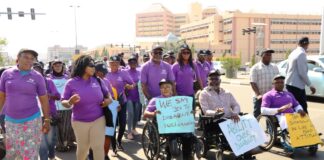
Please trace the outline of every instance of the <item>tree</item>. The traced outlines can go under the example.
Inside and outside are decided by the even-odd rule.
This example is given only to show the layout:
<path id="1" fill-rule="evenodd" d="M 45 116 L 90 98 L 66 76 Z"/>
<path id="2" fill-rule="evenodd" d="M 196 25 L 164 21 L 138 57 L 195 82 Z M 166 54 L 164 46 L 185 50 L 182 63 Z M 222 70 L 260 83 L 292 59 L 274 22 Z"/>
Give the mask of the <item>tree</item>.
<path id="1" fill-rule="evenodd" d="M 222 61 L 223 67 L 226 71 L 226 77 L 231 78 L 236 78 L 237 74 L 236 76 L 237 71 L 241 64 L 241 59 L 240 57 L 228 56 L 223 56 L 225 57 L 221 57 L 220 59 L 221 63 Z"/>
<path id="2" fill-rule="evenodd" d="M 254 54 L 252 54 L 251 64 L 249 65 L 253 66 L 256 62 L 256 55 Z"/>
<path id="3" fill-rule="evenodd" d="M 96 49 L 94 56 L 94 59 L 98 59 L 99 57 L 99 53 Z"/>
<path id="4" fill-rule="evenodd" d="M 7 40 L 4 38 L 0 38 L 0 65 L 2 66 L 6 65 L 3 63 L 5 62 L 5 58 L 4 57 L 1 53 L 3 47 L 7 45 Z"/>
<path id="5" fill-rule="evenodd" d="M 285 54 L 285 59 L 289 59 L 288 58 L 291 52 L 291 49 L 288 49 Z"/>
<path id="6" fill-rule="evenodd" d="M 109 57 L 109 55 L 108 51 L 104 46 L 104 48 L 101 55 L 104 56 Z"/>

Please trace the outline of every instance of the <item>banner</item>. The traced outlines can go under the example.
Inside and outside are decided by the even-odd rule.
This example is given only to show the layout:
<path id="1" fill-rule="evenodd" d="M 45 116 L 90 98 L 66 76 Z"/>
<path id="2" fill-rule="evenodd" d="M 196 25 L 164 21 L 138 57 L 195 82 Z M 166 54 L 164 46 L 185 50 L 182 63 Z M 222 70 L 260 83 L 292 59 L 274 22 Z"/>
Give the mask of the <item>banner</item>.
<path id="1" fill-rule="evenodd" d="M 111 112 L 113 116 L 113 121 L 114 127 L 106 127 L 105 131 L 105 135 L 112 136 L 114 135 L 116 123 L 117 117 L 117 109 L 119 105 L 119 102 L 115 100 L 113 100 L 111 104 L 108 106 L 111 111 Z"/>
<path id="2" fill-rule="evenodd" d="M 248 115 L 240 116 L 240 121 L 237 123 L 233 123 L 235 122 L 229 119 L 219 124 L 220 127 L 230 145 L 231 148 L 236 156 L 237 156 L 241 155 L 254 148 L 259 146 L 264 143 L 265 143 L 265 136 L 263 130 L 262 130 L 254 116 L 253 116 L 249 114 Z"/>
<path id="3" fill-rule="evenodd" d="M 292 147 L 297 147 L 308 146 L 316 144 L 323 144 L 314 126 L 308 116 L 308 115 L 302 118 L 300 114 L 296 113 L 297 114 L 285 114 L 288 127 L 289 134 L 290 138 L 290 142 Z"/>
<path id="4" fill-rule="evenodd" d="M 67 81 L 67 79 L 63 78 L 61 79 L 52 79 L 59 93 L 62 95 L 64 90 L 65 85 Z M 57 110 L 69 110 L 72 108 L 65 108 L 61 103 L 61 101 L 55 101 L 55 104 L 57 108 Z"/>
<path id="5" fill-rule="evenodd" d="M 156 102 L 156 107 L 159 112 L 160 110 L 160 114 L 157 114 L 158 129 L 160 134 L 175 133 L 190 133 L 194 132 L 194 128 L 195 124 L 194 116 L 192 112 L 192 101 L 193 101 L 192 97 L 182 96 L 173 96 L 175 97 L 165 98 L 158 98 Z"/>

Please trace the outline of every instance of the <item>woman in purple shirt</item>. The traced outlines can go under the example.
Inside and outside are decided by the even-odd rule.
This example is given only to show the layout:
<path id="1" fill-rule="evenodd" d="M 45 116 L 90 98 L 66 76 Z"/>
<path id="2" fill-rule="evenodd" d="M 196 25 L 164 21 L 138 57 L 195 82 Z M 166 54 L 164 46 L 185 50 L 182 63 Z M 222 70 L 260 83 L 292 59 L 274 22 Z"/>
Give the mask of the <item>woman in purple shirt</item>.
<path id="1" fill-rule="evenodd" d="M 138 64 L 137 63 L 137 58 L 134 56 L 132 56 L 128 59 L 129 69 L 126 70 L 129 74 L 135 84 L 135 86 L 134 88 L 130 90 L 126 90 L 127 96 L 127 121 L 128 133 L 127 138 L 131 140 L 134 138 L 133 136 L 138 134 L 136 130 L 136 125 L 140 118 L 141 108 L 139 93 L 137 84 L 138 84 L 140 77 L 140 70 L 139 72 L 136 68 Z"/>
<path id="2" fill-rule="evenodd" d="M 48 134 L 43 134 L 42 137 L 39 153 L 40 159 L 41 160 L 55 159 L 55 146 L 57 139 L 57 111 L 55 103 L 56 100 L 60 100 L 60 94 L 57 90 L 55 86 L 53 81 L 49 78 L 45 78 L 45 76 L 44 79 L 49 100 L 50 110 L 50 115 L 52 118 L 52 120 L 50 124 L 51 125 L 51 129 Z M 33 69 L 38 72 L 44 76 L 44 71 L 43 66 L 38 62 L 33 64 Z"/>
<path id="3" fill-rule="evenodd" d="M 3 107 L 5 101 L 6 103 L 5 115 L 6 133 L 6 159 L 22 159 L 33 160 L 38 159 L 38 153 L 41 140 L 41 131 L 46 134 L 50 131 L 50 126 L 49 103 L 44 80 L 41 74 L 32 69 L 32 65 L 36 61 L 38 54 L 34 50 L 23 49 L 18 53 L 17 60 L 17 66 L 6 70 L 1 77 L 0 84 L 0 111 Z M 42 124 L 41 113 L 36 99 L 37 95 L 42 107 L 44 118 L 43 127 Z"/>
<path id="4" fill-rule="evenodd" d="M 174 74 L 176 85 L 176 91 L 178 95 L 185 96 L 191 96 L 195 100 L 194 93 L 195 95 L 194 86 L 194 81 L 197 81 L 201 90 L 202 86 L 202 83 L 200 77 L 200 73 L 199 73 L 197 65 L 193 62 L 192 53 L 188 45 L 187 44 L 183 44 L 180 48 L 180 53 L 178 54 L 177 63 L 176 63 L 172 66 L 172 70 Z M 195 110 L 195 102 L 194 100 L 193 103 L 193 110 Z"/>
<path id="5" fill-rule="evenodd" d="M 108 106 L 112 100 L 108 98 L 104 98 L 104 95 L 110 96 L 103 81 L 100 86 L 100 84 L 94 75 L 95 73 L 95 67 L 93 59 L 89 56 L 83 55 L 76 60 L 74 65 L 72 74 L 66 85 L 63 93 L 62 102 L 63 106 L 68 108 L 72 108 L 72 127 L 75 133 L 77 144 L 77 160 L 82 160 L 86 159 L 90 146 L 93 151 L 94 159 L 97 160 L 104 160 L 104 152 L 105 130 L 105 124 L 106 124 L 102 108 Z"/>

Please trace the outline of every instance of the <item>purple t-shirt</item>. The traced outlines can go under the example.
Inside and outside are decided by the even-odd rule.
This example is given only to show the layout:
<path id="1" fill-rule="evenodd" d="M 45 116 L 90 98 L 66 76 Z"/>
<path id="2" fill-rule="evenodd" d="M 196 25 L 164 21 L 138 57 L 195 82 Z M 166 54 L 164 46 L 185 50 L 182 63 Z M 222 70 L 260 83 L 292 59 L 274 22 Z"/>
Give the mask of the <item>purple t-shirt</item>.
<path id="1" fill-rule="evenodd" d="M 52 96 L 61 97 L 61 96 L 56 87 L 53 81 L 51 80 L 53 79 L 47 78 L 46 79 L 46 83 L 47 93 Z M 57 114 L 57 109 L 55 104 L 55 100 L 51 99 L 49 99 L 50 113 L 51 116 L 56 116 Z"/>
<path id="2" fill-rule="evenodd" d="M 176 85 L 176 90 L 178 95 L 190 96 L 194 94 L 194 91 L 193 84 L 195 80 L 199 80 L 200 78 L 200 74 L 195 63 L 193 63 L 194 67 L 194 69 L 188 64 L 181 66 L 177 63 L 176 63 L 172 66 L 172 70 L 174 74 Z"/>
<path id="3" fill-rule="evenodd" d="M 38 105 L 36 97 L 38 96 L 42 96 L 46 95 L 46 90 L 44 77 L 40 74 L 34 70 L 31 70 L 27 75 L 21 75 L 19 69 L 16 67 L 6 69 L 1 77 L 0 84 L 0 91 L 6 94 L 5 106 L 6 104 L 5 114 L 12 118 L 17 119 L 23 119 L 31 116 L 40 111 Z"/>
<path id="4" fill-rule="evenodd" d="M 292 108 L 287 109 L 281 113 L 294 113 L 294 108 L 299 105 L 299 104 L 295 98 L 290 92 L 284 91 L 279 92 L 274 89 L 272 89 L 263 95 L 262 99 L 262 103 L 261 105 L 262 107 L 273 108 L 279 108 L 290 103 L 292 103 Z"/>
<path id="5" fill-rule="evenodd" d="M 127 99 L 132 101 L 133 102 L 140 102 L 138 88 L 138 86 L 136 85 L 136 87 L 135 88 L 131 90 L 127 90 Z M 128 69 L 126 70 L 135 84 L 137 84 L 138 84 L 140 77 L 140 71 L 139 71 L 136 69 Z"/>
<path id="6" fill-rule="evenodd" d="M 159 98 L 168 98 L 170 97 L 165 97 L 161 95 L 156 97 L 155 97 L 151 99 L 147 106 L 146 110 L 150 112 L 154 112 L 156 109 L 156 100 Z"/>
<path id="7" fill-rule="evenodd" d="M 198 68 L 199 74 L 200 72 L 200 77 L 204 88 L 205 87 L 207 86 L 207 81 L 208 75 L 211 69 L 210 65 L 205 61 L 206 62 L 201 63 L 201 62 L 197 60 L 196 62 L 195 62 Z"/>
<path id="8" fill-rule="evenodd" d="M 104 98 L 103 94 L 107 95 L 108 93 L 107 87 L 103 81 L 101 82 L 102 88 L 101 90 L 101 87 L 99 83 L 95 77 L 92 77 L 87 80 L 85 80 L 79 77 L 75 77 L 68 80 L 64 89 L 62 100 L 69 100 L 72 95 L 77 94 L 80 96 L 80 101 L 73 106 L 72 111 L 72 119 L 75 121 L 87 122 L 91 122 L 99 118 L 104 115 L 103 114 L 102 108 L 100 105 L 102 102 Z"/>
<path id="9" fill-rule="evenodd" d="M 130 84 L 130 85 L 134 83 L 128 73 L 124 70 L 119 70 L 116 72 L 110 72 L 107 76 L 108 79 L 112 86 L 113 87 L 117 90 L 118 95 L 121 95 L 119 94 L 123 93 L 124 102 L 128 101 L 127 100 L 126 97 L 124 93 L 124 89 L 126 84 Z"/>
<path id="10" fill-rule="evenodd" d="M 159 96 L 160 94 L 159 82 L 163 79 L 169 80 L 170 81 L 174 81 L 175 79 L 173 73 L 171 69 L 171 65 L 170 65 L 165 62 L 161 61 L 160 64 L 156 64 L 151 60 L 147 62 L 142 66 L 141 75 L 141 83 L 143 83 L 147 85 L 148 91 L 150 95 L 150 96 L 155 97 Z"/>
<path id="11" fill-rule="evenodd" d="M 108 77 L 105 77 L 101 80 L 103 80 L 108 90 L 109 94 L 113 97 L 113 93 L 110 81 L 106 78 Z"/>

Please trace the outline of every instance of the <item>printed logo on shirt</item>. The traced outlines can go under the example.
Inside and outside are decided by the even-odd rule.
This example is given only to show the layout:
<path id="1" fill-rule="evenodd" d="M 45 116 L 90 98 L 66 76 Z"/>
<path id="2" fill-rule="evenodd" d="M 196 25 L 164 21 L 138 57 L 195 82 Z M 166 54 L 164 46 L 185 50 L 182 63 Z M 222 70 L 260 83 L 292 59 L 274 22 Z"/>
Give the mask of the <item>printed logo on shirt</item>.
<path id="1" fill-rule="evenodd" d="M 26 82 L 30 83 L 35 84 L 35 80 L 31 78 L 29 78 Z"/>
<path id="2" fill-rule="evenodd" d="M 205 67 L 204 70 L 207 71 L 209 70 L 208 67 Z"/>
<path id="3" fill-rule="evenodd" d="M 164 69 L 162 69 L 161 74 L 167 74 L 167 71 Z"/>
<path id="4" fill-rule="evenodd" d="M 93 82 L 91 86 L 92 88 L 96 88 L 100 86 L 97 85 L 97 83 Z"/>
<path id="5" fill-rule="evenodd" d="M 123 81 L 122 77 L 119 76 L 117 79 L 117 81 Z"/>

